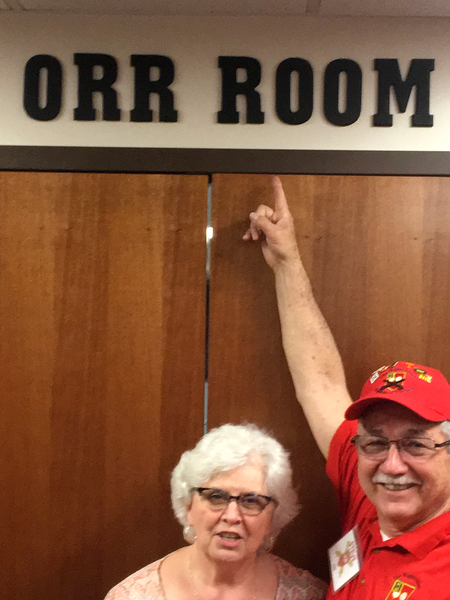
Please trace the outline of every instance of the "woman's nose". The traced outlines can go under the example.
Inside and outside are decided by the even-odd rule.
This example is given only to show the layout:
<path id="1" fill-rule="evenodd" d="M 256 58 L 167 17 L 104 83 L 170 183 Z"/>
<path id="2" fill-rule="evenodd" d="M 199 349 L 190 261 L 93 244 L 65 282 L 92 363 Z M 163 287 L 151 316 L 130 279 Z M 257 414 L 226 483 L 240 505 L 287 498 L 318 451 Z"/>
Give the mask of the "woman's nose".
<path id="1" fill-rule="evenodd" d="M 236 522 L 242 520 L 242 514 L 238 504 L 236 500 L 232 499 L 222 513 L 221 518 L 229 522 Z"/>

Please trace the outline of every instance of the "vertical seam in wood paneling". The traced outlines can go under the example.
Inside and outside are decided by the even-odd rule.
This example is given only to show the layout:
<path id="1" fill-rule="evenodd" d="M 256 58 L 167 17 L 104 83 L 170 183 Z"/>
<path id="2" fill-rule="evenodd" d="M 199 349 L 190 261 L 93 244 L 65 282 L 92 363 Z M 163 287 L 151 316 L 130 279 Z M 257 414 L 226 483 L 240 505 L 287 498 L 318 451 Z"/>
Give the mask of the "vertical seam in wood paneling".
<path id="1" fill-rule="evenodd" d="M 208 429 L 208 378 L 209 356 L 209 329 L 210 293 L 211 252 L 212 223 L 212 177 L 211 173 L 208 177 L 207 206 L 207 228 L 205 233 L 206 247 L 206 286 L 205 293 L 206 297 L 205 316 L 205 354 L 204 377 L 204 404 L 203 427 L 204 435 Z"/>

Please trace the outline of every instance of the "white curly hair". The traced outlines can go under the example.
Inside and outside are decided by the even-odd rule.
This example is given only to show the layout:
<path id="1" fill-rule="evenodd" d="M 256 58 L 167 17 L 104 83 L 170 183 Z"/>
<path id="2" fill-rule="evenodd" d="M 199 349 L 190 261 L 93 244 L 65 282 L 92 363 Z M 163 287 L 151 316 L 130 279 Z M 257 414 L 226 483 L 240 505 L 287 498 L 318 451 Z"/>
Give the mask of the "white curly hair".
<path id="1" fill-rule="evenodd" d="M 276 501 L 270 536 L 272 542 L 283 527 L 297 515 L 299 510 L 298 498 L 292 484 L 292 471 L 288 453 L 279 442 L 265 431 L 252 424 L 237 425 L 225 424 L 204 435 L 193 449 L 183 453 L 171 476 L 171 490 L 172 506 L 176 517 L 184 528 L 189 527 L 187 513 L 192 501 L 192 489 L 203 486 L 214 476 L 250 462 L 261 459 L 266 471 L 266 492 Z"/>

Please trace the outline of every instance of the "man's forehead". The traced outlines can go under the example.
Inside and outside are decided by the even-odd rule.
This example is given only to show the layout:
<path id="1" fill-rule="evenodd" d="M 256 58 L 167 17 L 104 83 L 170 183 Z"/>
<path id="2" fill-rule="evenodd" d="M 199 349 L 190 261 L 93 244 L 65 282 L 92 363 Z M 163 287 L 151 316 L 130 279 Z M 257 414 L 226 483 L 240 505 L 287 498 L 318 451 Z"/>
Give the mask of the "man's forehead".
<path id="1" fill-rule="evenodd" d="M 409 409 L 395 402 L 389 401 L 382 401 L 370 405 L 362 414 L 359 420 L 364 429 L 381 429 L 385 426 L 393 425 L 403 427 L 412 433 L 418 433 L 422 431 L 426 431 L 437 425 L 437 423 L 426 420 L 421 417 Z"/>

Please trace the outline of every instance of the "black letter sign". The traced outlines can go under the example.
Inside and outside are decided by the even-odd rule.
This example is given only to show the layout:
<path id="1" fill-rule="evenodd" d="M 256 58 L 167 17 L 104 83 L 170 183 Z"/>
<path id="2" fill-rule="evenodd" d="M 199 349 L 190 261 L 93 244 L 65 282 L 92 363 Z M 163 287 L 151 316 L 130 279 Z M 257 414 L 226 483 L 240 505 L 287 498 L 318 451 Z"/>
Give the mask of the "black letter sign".
<path id="1" fill-rule="evenodd" d="M 150 94 L 159 94 L 159 121 L 164 122 L 177 122 L 177 112 L 174 108 L 174 97 L 172 91 L 167 87 L 174 81 L 174 63 L 169 57 L 160 55 L 131 55 L 131 64 L 135 69 L 135 78 L 134 107 L 130 114 L 130 120 L 134 122 L 151 122 L 153 119 L 153 112 L 149 107 Z M 159 79 L 150 79 L 150 70 L 153 66 L 159 69 Z"/>
<path id="2" fill-rule="evenodd" d="M 255 89 L 259 84 L 261 80 L 261 66 L 258 60 L 251 57 L 241 56 L 219 56 L 218 65 L 222 72 L 222 107 L 218 114 L 218 123 L 239 123 L 239 113 L 236 107 L 236 99 L 238 95 L 244 95 L 247 103 L 247 109 L 246 122 L 254 124 L 264 123 L 264 114 L 261 110 L 260 94 Z M 237 69 L 244 69 L 247 74 L 247 80 L 243 82 L 237 82 Z"/>
<path id="3" fill-rule="evenodd" d="M 390 127 L 393 123 L 393 119 L 390 113 L 390 88 L 393 87 L 397 101 L 398 109 L 401 113 L 405 112 L 413 86 L 416 86 L 416 97 L 415 112 L 411 119 L 412 127 L 433 127 L 433 116 L 429 114 L 430 92 L 430 74 L 434 69 L 434 59 L 412 59 L 406 80 L 402 80 L 397 59 L 375 59 L 374 64 L 375 68 L 378 72 L 378 112 L 373 117 L 373 125 L 380 127 Z"/>
<path id="4" fill-rule="evenodd" d="M 324 113 L 327 120 L 334 125 L 343 126 L 347 126 L 356 122 L 360 115 L 361 110 L 362 90 L 362 71 L 357 63 L 348 59 L 337 59 L 329 63 L 325 71 L 324 84 Z M 339 112 L 339 82 L 341 73 L 346 73 L 346 107 L 344 112 Z"/>
<path id="5" fill-rule="evenodd" d="M 25 67 L 24 80 L 24 92 L 23 103 L 25 111 L 31 118 L 41 121 L 48 121 L 57 117 L 61 109 L 62 91 L 62 69 L 61 65 L 57 59 L 50 55 L 36 55 L 29 59 Z M 46 105 L 41 107 L 39 95 L 40 80 L 42 69 L 46 69 L 47 75 Z"/>
<path id="6" fill-rule="evenodd" d="M 78 121 L 94 121 L 96 117 L 96 111 L 93 105 L 93 94 L 97 92 L 101 93 L 103 97 L 103 120 L 108 121 L 120 121 L 120 111 L 117 105 L 117 93 L 112 87 L 117 77 L 117 61 L 111 56 L 106 54 L 76 53 L 74 56 L 74 64 L 78 65 L 78 106 L 74 111 L 74 119 Z M 99 66 L 102 70 L 103 76 L 98 79 L 94 79 L 94 68 Z"/>
<path id="7" fill-rule="evenodd" d="M 313 110 L 313 71 L 309 62 L 300 58 L 288 58 L 281 62 L 277 68 L 276 77 L 276 112 L 281 121 L 288 124 L 295 125 L 307 122 L 311 117 Z M 298 73 L 298 108 L 294 112 L 292 109 L 291 94 L 291 77 L 293 72 Z"/>

